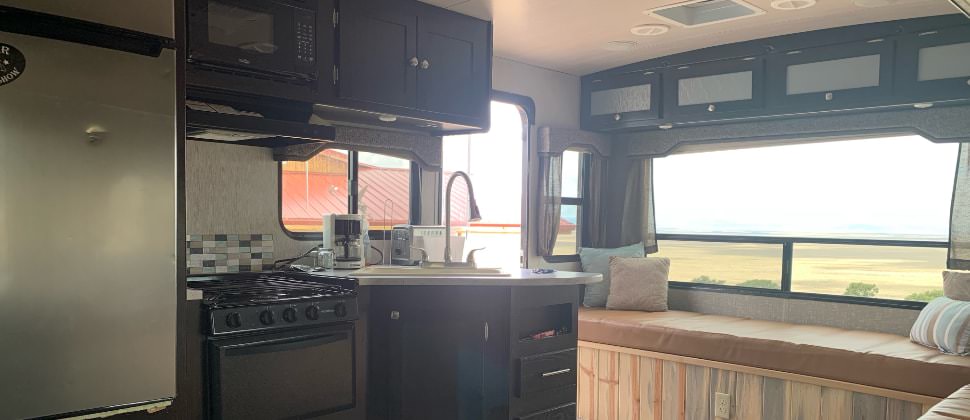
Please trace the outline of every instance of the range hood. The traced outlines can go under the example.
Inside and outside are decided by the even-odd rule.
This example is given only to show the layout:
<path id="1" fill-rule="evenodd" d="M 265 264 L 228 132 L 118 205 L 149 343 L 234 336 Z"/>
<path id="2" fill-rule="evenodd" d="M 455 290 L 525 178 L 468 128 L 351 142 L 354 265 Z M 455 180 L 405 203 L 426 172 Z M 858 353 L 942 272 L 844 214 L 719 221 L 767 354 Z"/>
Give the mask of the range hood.
<path id="1" fill-rule="evenodd" d="M 252 146 L 275 147 L 310 143 L 331 142 L 335 137 L 335 128 L 328 126 L 266 117 L 259 113 L 240 110 L 229 106 L 189 100 L 186 104 L 186 138 L 193 140 L 224 142 Z"/>

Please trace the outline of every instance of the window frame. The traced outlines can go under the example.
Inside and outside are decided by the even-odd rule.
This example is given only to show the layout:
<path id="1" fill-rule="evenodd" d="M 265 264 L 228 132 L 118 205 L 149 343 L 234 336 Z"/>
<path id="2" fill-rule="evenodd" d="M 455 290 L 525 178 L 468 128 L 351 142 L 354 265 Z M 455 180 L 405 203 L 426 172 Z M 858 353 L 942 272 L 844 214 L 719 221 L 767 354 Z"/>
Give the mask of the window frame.
<path id="1" fill-rule="evenodd" d="M 591 168 L 592 156 L 588 150 L 580 149 L 567 149 L 567 151 L 574 151 L 580 153 L 580 158 L 579 179 L 580 185 L 578 189 L 580 197 L 561 197 L 561 204 L 566 205 L 577 205 L 577 249 L 575 254 L 566 254 L 543 256 L 544 261 L 551 263 L 558 263 L 579 262 L 580 258 L 578 253 L 579 248 L 588 246 L 583 231 L 588 224 L 586 218 L 586 213 L 582 210 L 588 207 L 590 194 L 588 183 L 585 182 L 585 178 Z"/>
<path id="2" fill-rule="evenodd" d="M 358 175 L 360 150 L 338 149 L 348 151 L 348 194 L 347 198 L 348 214 L 357 214 L 359 210 L 357 199 L 359 195 L 359 179 Z M 322 232 L 295 232 L 287 229 L 283 220 L 282 205 L 283 161 L 278 162 L 277 206 L 278 222 L 281 229 L 285 235 L 293 239 L 304 241 L 322 241 Z M 416 217 L 420 216 L 420 193 L 419 188 L 415 188 L 415 180 L 420 180 L 420 165 L 410 160 L 409 195 L 409 223 L 418 224 Z M 387 239 L 386 231 L 369 231 L 368 235 L 371 240 L 383 240 Z"/>
<path id="3" fill-rule="evenodd" d="M 665 234 L 657 233 L 657 240 L 693 242 L 749 243 L 782 245 L 782 268 L 781 289 L 754 288 L 732 285 L 716 285 L 670 280 L 669 284 L 671 288 L 726 293 L 842 303 L 919 310 L 926 306 L 926 302 L 814 293 L 792 291 L 793 246 L 798 243 L 809 244 L 827 244 L 911 247 L 948 248 L 948 242 L 942 241 L 881 240 L 861 239 L 797 237 L 685 234 Z"/>

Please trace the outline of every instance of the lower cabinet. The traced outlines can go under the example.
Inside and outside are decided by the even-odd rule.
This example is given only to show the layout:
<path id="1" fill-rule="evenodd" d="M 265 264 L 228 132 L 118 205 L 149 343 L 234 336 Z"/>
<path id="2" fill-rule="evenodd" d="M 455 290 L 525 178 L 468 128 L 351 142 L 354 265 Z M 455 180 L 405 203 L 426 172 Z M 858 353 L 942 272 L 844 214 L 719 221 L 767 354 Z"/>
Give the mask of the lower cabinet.
<path id="1" fill-rule="evenodd" d="M 370 286 L 367 413 L 370 420 L 387 420 L 574 419 L 576 391 L 576 329 L 579 286 L 527 287 L 413 286 Z"/>

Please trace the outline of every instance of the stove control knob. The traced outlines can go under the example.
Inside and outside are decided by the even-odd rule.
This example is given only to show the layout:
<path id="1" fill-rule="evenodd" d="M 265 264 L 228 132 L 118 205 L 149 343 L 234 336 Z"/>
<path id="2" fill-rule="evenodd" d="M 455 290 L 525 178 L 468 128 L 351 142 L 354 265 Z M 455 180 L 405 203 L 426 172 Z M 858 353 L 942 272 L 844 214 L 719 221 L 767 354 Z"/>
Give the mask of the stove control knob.
<path id="1" fill-rule="evenodd" d="M 284 320 L 289 323 L 292 323 L 297 321 L 297 314 L 295 309 L 293 308 L 288 308 L 284 310 L 282 315 Z"/>
<path id="2" fill-rule="evenodd" d="M 336 317 L 343 317 L 347 315 L 347 309 L 345 304 L 343 303 L 337 303 L 334 307 L 334 313 Z"/>
<path id="3" fill-rule="evenodd" d="M 237 328 L 241 327 L 241 317 L 239 313 L 232 312 L 234 313 L 229 313 L 226 317 L 225 322 L 227 327 L 233 328 Z"/>
<path id="4" fill-rule="evenodd" d="M 310 320 L 316 320 L 319 318 L 320 308 L 316 305 L 312 305 L 308 307 L 307 307 L 305 311 L 306 318 Z"/>
<path id="5" fill-rule="evenodd" d="M 271 325 L 275 323 L 275 318 L 273 312 L 270 310 L 264 310 L 259 314 L 259 318 L 260 322 L 264 325 Z"/>

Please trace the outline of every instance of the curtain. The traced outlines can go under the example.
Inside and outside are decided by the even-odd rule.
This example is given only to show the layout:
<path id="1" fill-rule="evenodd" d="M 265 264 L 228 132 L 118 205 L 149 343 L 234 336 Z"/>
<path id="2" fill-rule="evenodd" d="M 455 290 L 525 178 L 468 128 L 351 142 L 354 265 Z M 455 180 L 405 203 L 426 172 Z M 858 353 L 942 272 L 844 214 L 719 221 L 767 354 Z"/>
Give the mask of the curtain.
<path id="1" fill-rule="evenodd" d="M 948 269 L 970 270 L 970 143 L 961 143 L 957 165 L 951 207 L 949 249 L 947 263 Z"/>
<path id="2" fill-rule="evenodd" d="M 562 165 L 562 154 L 540 153 L 539 157 L 540 197 L 538 220 L 538 254 L 543 257 L 552 255 L 557 238 L 560 223 Z"/>
<path id="3" fill-rule="evenodd" d="M 642 241 L 647 254 L 658 252 L 656 236 L 656 225 L 654 204 L 652 158 L 639 161 L 633 161 L 629 171 L 625 194 L 622 221 L 621 241 L 626 245 L 634 244 Z"/>
<path id="4" fill-rule="evenodd" d="M 583 190 L 586 200 L 582 210 L 583 220 L 581 224 L 582 228 L 583 247 L 603 248 L 607 246 L 605 205 L 607 182 L 607 165 L 608 159 L 592 152 L 589 157 L 590 161 L 588 170 L 585 174 Z"/>

